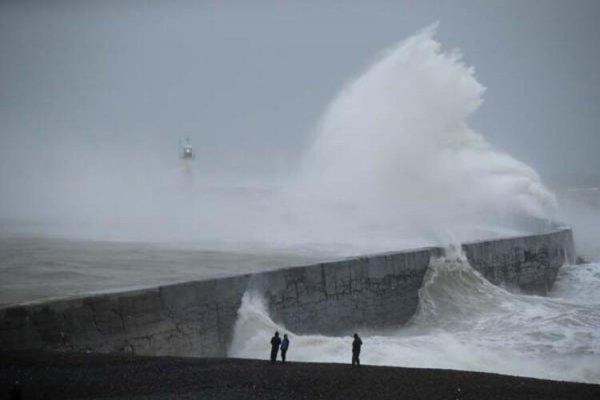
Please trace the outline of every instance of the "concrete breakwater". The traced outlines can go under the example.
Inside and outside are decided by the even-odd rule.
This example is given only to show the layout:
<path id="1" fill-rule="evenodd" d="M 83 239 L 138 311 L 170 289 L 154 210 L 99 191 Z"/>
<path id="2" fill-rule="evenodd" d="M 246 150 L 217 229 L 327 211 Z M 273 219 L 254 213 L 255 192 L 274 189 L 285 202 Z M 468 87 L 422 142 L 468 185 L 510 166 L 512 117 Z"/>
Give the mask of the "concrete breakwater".
<path id="1" fill-rule="evenodd" d="M 443 255 L 444 250 L 440 248 L 421 249 L 352 258 L 338 261 L 210 280 L 189 282 L 141 290 L 67 299 L 38 304 L 14 306 L 0 309 L 0 350 L 42 349 L 105 352 L 132 352 L 138 354 L 202 356 L 226 356 L 233 334 L 238 311 L 245 291 L 252 290 L 263 293 L 271 317 L 293 332 L 342 335 L 367 326 L 372 329 L 398 326 L 408 322 L 418 307 L 418 293 L 431 259 Z M 558 270 L 564 263 L 573 263 L 575 255 L 571 229 L 550 227 L 545 233 L 521 237 L 466 243 L 461 246 L 471 265 L 493 283 L 531 293 L 544 294 L 552 287 Z"/>

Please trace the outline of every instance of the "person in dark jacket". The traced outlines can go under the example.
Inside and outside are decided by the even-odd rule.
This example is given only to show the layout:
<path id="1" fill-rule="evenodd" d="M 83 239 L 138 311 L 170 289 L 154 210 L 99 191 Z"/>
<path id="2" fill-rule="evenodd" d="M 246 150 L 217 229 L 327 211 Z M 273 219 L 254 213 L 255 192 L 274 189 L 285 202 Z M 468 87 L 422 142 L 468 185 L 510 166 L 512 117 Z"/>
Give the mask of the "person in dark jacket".
<path id="1" fill-rule="evenodd" d="M 354 338 L 352 345 L 352 365 L 360 366 L 360 361 L 359 357 L 361 349 L 362 343 L 362 341 L 356 332 L 353 336 Z"/>
<path id="2" fill-rule="evenodd" d="M 284 337 L 282 341 L 280 349 L 281 349 L 281 354 L 282 362 L 285 363 L 286 361 L 286 355 L 289 345 L 289 340 L 287 334 L 284 334 Z"/>
<path id="3" fill-rule="evenodd" d="M 273 338 L 271 340 L 271 362 L 274 363 L 276 362 L 277 354 L 279 350 L 279 347 L 281 343 L 281 338 L 280 340 L 278 331 L 276 331 Z"/>

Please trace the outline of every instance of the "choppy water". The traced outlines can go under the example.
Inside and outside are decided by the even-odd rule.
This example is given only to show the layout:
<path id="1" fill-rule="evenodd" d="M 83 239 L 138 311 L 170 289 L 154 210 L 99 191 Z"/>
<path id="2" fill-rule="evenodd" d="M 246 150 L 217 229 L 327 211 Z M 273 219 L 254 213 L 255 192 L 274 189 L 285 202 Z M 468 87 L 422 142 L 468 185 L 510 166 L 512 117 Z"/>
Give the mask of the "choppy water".
<path id="1" fill-rule="evenodd" d="M 52 227 L 42 230 L 36 225 L 23 230 L 19 222 L 17 231 L 51 236 L 57 232 L 76 241 L 4 237 L 0 241 L 0 305 L 111 290 L 123 290 L 171 282 L 222 276 L 319 261 L 339 256 L 517 234 L 524 228 L 511 222 L 511 216 L 555 217 L 556 201 L 534 170 L 510 156 L 493 150 L 483 136 L 469 128 L 468 120 L 481 103 L 484 89 L 457 51 L 442 51 L 433 26 L 403 41 L 343 89 L 324 114 L 302 168 L 284 184 L 231 188 L 217 179 L 217 187 L 155 161 L 164 157 L 162 144 L 141 160 L 131 157 L 129 146 L 87 147 L 81 144 L 55 143 L 55 158 L 62 162 L 38 162 L 40 168 L 26 167 L 35 181 L 8 170 L 0 178 L 8 188 L 0 216 L 51 221 Z M 436 368 L 451 368 L 600 383 L 600 263 L 562 268 L 552 294 L 546 298 L 510 293 L 487 282 L 465 262 L 441 261 L 433 264 L 420 294 L 420 310 L 408 326 L 385 332 L 364 332 L 363 363 Z M 266 358 L 269 339 L 274 330 L 286 331 L 271 320 L 258 295 L 249 292 L 243 300 L 231 356 Z M 288 356 L 290 360 L 350 362 L 350 338 L 295 335 L 290 331 L 292 343 Z M 584 215 L 578 205 L 573 214 L 566 213 L 567 221 L 576 223 L 577 242 L 597 250 L 597 208 Z M 81 242 L 81 238 L 123 241 L 212 241 L 210 245 L 193 249 L 171 245 L 95 242 Z M 0 219 L 0 232 L 16 230 Z M 259 242 L 237 249 L 234 243 Z"/>
<path id="2" fill-rule="evenodd" d="M 432 264 L 420 293 L 420 309 L 408 325 L 383 332 L 361 332 L 364 342 L 362 362 L 368 364 L 472 370 L 563 380 L 600 383 L 600 263 L 562 267 L 549 297 L 529 296 L 509 292 L 486 281 L 464 261 L 455 261 L 440 260 Z M 171 282 L 220 276 L 319 261 L 315 255 L 275 251 L 252 252 L 242 249 L 211 251 L 162 245 L 90 242 L 41 239 L 14 239 L 0 239 L 0 303 L 8 304 L 106 291 L 122 290 Z M 240 310 L 231 356 L 255 358 L 267 358 L 269 339 L 274 331 L 287 332 L 286 328 L 272 321 L 257 294 L 247 293 Z M 298 335 L 288 332 L 293 343 L 287 357 L 292 361 L 327 362 L 349 362 L 351 338 L 347 337 L 326 337 L 318 335 Z M 328 256 L 321 254 L 321 260 Z"/>
<path id="3" fill-rule="evenodd" d="M 420 309 L 408 325 L 393 332 L 363 332 L 363 351 L 360 359 L 366 364 L 482 371 L 559 380 L 600 383 L 600 263 L 577 266 L 565 266 L 560 272 L 554 290 L 549 297 L 530 296 L 509 292 L 488 282 L 465 261 L 458 262 L 443 259 L 432 264 L 420 293 Z M 350 362 L 351 337 L 328 337 L 316 335 L 297 335 L 272 321 L 265 310 L 260 295 L 247 292 L 240 310 L 231 356 L 255 358 L 266 358 L 268 349 L 268 342 L 274 331 L 288 332 L 292 343 L 288 356 L 289 360 L 316 362 Z"/>
<path id="4" fill-rule="evenodd" d="M 371 233 L 376 227 L 388 238 L 398 237 L 398 229 L 408 230 L 414 237 L 425 237 L 443 244 L 483 237 L 473 226 L 514 227 L 507 223 L 515 214 L 553 219 L 557 210 L 557 199 L 545 186 L 536 171 L 508 155 L 495 151 L 480 134 L 469 128 L 469 118 L 481 104 L 484 88 L 475 78 L 474 69 L 466 65 L 457 51 L 444 51 L 434 38 L 435 26 L 404 40 L 346 86 L 328 107 L 317 129 L 314 142 L 295 188 L 302 200 L 299 210 L 305 220 L 315 219 L 317 224 L 342 228 L 337 237 L 350 237 L 349 232 Z M 546 378 L 600 383 L 600 264 L 564 267 L 550 297 L 525 296 L 491 285 L 465 262 L 454 259 L 433 263 L 420 293 L 420 308 L 409 325 L 390 332 L 363 332 L 363 361 L 368 364 L 473 370 Z M 269 339 L 275 330 L 287 331 L 270 319 L 258 293 L 247 293 L 241 308 L 231 356 L 266 358 Z M 350 338 L 296 335 L 290 331 L 292 344 L 288 354 L 289 360 L 340 362 L 350 362 Z M 589 240 L 598 242 L 595 227 L 582 235 Z"/>

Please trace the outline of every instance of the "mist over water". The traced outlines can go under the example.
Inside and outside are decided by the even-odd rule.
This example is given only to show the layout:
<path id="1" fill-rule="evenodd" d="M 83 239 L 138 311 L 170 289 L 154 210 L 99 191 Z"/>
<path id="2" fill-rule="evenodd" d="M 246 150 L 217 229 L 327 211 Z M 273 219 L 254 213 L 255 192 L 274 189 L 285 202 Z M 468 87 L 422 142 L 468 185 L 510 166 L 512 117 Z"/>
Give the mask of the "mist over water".
<path id="1" fill-rule="evenodd" d="M 127 241 L 184 242 L 219 250 L 289 248 L 298 253 L 346 255 L 471 240 L 530 232 L 521 217 L 577 219 L 579 207 L 558 213 L 556 198 L 544 185 L 536 171 L 510 156 L 494 150 L 482 136 L 469 127 L 469 119 L 481 104 L 484 89 L 456 50 L 444 51 L 434 37 L 436 26 L 429 27 L 389 49 L 360 76 L 348 83 L 327 108 L 298 167 L 291 161 L 286 170 L 256 177 L 242 173 L 242 168 L 222 171 L 210 165 L 210 145 L 191 139 L 198 156 L 190 166 L 177 158 L 176 133 L 166 135 L 122 132 L 101 136 L 64 132 L 55 139 L 41 142 L 26 135 L 0 141 L 5 154 L 0 159 L 2 190 L 0 233 Z M 464 369 L 600 383 L 599 349 L 600 264 L 562 267 L 552 297 L 521 296 L 491 285 L 468 265 L 465 259 L 459 256 L 433 262 L 420 293 L 420 309 L 409 325 L 392 332 L 364 332 L 364 363 L 372 364 Z M 269 339 L 274 330 L 286 331 L 268 316 L 261 294 L 245 293 L 230 355 L 266 359 Z M 350 338 L 295 334 L 291 331 L 290 361 L 350 362 Z M 596 229 L 585 215 L 578 219 L 591 228 L 583 234 L 592 249 L 598 249 Z M 588 213 L 597 219 L 598 209 L 590 206 Z M 235 259 L 230 270 L 245 268 Z"/>
<path id="2" fill-rule="evenodd" d="M 385 250 L 511 234 L 528 229 L 513 222 L 519 216 L 552 217 L 557 203 L 533 169 L 505 154 L 494 151 L 481 135 L 468 128 L 467 119 L 481 104 L 484 87 L 475 79 L 473 69 L 464 64 L 458 51 L 444 52 L 434 38 L 435 25 L 409 38 L 387 52 L 363 74 L 347 85 L 325 111 L 299 168 L 256 178 L 241 173 L 219 171 L 211 168 L 204 143 L 192 141 L 198 155 L 189 169 L 178 157 L 175 137 L 129 133 L 99 137 L 64 134 L 56 142 L 38 143 L 26 138 L 8 143 L 15 151 L 3 162 L 14 167 L 1 173 L 6 195 L 0 216 L 30 221 L 29 231 L 58 236 L 113 240 L 189 242 L 286 247 L 337 246 L 342 254 Z M 19 149 L 30 149 L 37 157 L 23 161 Z"/>
<path id="3" fill-rule="evenodd" d="M 561 220 L 566 221 L 572 226 L 575 241 L 577 248 L 577 255 L 588 261 L 600 261 L 600 242 L 598 239 L 600 236 L 600 189 L 598 186 L 586 187 L 580 187 L 574 186 L 563 190 L 559 195 L 560 201 L 560 206 L 559 213 Z"/>

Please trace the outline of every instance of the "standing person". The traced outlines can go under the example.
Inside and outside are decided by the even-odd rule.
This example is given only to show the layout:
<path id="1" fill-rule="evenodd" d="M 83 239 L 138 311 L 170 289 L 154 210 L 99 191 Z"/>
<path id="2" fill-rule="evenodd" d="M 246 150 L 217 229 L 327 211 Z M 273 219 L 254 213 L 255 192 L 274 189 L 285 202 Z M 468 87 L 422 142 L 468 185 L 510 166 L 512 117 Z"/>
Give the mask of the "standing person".
<path id="1" fill-rule="evenodd" d="M 287 334 L 284 334 L 284 336 L 283 340 L 281 344 L 281 354 L 282 362 L 285 363 L 286 361 L 286 355 L 289 345 L 289 340 Z"/>
<path id="2" fill-rule="evenodd" d="M 352 345 L 352 365 L 360 366 L 360 361 L 359 357 L 361 349 L 362 344 L 362 340 L 360 338 L 357 333 L 354 333 L 354 339 Z"/>
<path id="3" fill-rule="evenodd" d="M 273 338 L 271 340 L 271 362 L 274 363 L 276 362 L 277 354 L 279 350 L 279 347 L 281 343 L 281 338 L 280 340 L 278 331 L 276 331 Z"/>

